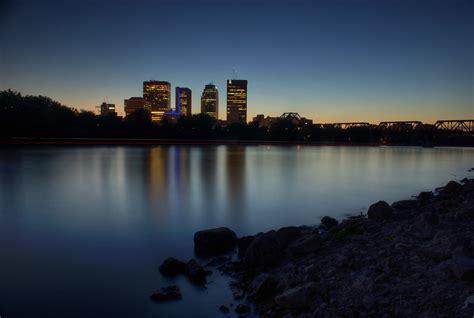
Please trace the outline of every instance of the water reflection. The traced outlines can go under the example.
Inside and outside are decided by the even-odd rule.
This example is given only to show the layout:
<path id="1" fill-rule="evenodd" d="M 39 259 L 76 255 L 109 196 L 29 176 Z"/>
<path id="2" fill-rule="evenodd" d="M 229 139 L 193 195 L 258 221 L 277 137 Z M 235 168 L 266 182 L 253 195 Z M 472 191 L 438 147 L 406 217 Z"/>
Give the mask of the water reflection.
<path id="1" fill-rule="evenodd" d="M 168 281 L 161 281 L 155 267 L 168 255 L 187 259 L 193 252 L 193 233 L 199 229 L 221 226 L 231 227 L 241 236 L 284 226 L 318 223 L 322 215 L 341 217 L 347 213 L 357 213 L 366 205 L 380 199 L 391 201 L 407 198 L 418 191 L 429 190 L 451 179 L 474 175 L 466 171 L 473 166 L 474 149 L 392 147 L 388 148 L 345 147 L 183 146 L 149 147 L 16 147 L 0 150 L 0 251 L 5 262 L 0 262 L 0 313 L 7 317 L 28 316 L 69 317 L 72 313 L 86 318 L 92 312 L 105 312 L 103 316 L 126 317 L 167 317 L 179 310 L 209 316 L 215 315 L 215 301 L 202 298 L 191 289 L 185 295 L 193 294 L 176 307 L 158 307 L 148 302 L 147 293 Z M 61 308 L 50 309 L 51 299 L 64 304 Z M 35 292 L 35 299 L 25 298 L 25 290 Z M 87 304 L 76 302 L 85 295 Z"/>

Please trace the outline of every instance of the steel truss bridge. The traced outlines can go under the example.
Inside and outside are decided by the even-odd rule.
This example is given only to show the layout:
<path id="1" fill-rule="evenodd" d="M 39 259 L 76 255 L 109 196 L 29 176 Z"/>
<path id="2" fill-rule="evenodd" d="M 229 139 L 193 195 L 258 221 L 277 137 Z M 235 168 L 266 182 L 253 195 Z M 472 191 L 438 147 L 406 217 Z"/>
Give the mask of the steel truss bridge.
<path id="1" fill-rule="evenodd" d="M 385 131 L 394 131 L 425 130 L 434 129 L 452 131 L 456 131 L 469 134 L 474 134 L 474 119 L 462 119 L 460 120 L 439 120 L 434 124 L 426 124 L 419 121 L 387 121 L 381 122 L 377 125 L 373 125 L 367 122 L 345 122 L 337 123 L 315 124 L 327 128 L 331 127 L 341 129 L 349 129 L 358 127 L 373 128 Z"/>
<path id="2" fill-rule="evenodd" d="M 465 132 L 472 134 L 474 134 L 474 119 L 472 120 L 438 120 L 435 124 L 434 126 L 438 129 L 447 130 L 457 130 Z"/>

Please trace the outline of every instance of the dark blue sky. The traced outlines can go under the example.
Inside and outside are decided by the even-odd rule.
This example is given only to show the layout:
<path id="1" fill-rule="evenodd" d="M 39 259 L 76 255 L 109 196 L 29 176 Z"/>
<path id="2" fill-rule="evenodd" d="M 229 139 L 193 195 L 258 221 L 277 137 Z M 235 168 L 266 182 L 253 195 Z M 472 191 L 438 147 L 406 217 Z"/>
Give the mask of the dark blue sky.
<path id="1" fill-rule="evenodd" d="M 278 115 L 285 111 L 296 111 L 319 122 L 362 120 L 370 121 L 414 119 L 431 122 L 436 119 L 474 117 L 474 43 L 474 1 L 361 1 L 210 1 L 104 1 L 78 0 L 50 1 L 0 0 L 0 89 L 10 88 L 24 93 L 47 95 L 75 108 L 92 109 L 107 97 L 122 110 L 124 98 L 141 95 L 143 80 L 154 79 L 170 81 L 173 87 L 178 86 L 189 86 L 193 91 L 193 113 L 200 112 L 200 95 L 206 83 L 214 81 L 220 91 L 220 117 L 225 118 L 225 80 L 231 78 L 235 68 L 239 77 L 249 81 L 249 118 L 255 114 Z"/>

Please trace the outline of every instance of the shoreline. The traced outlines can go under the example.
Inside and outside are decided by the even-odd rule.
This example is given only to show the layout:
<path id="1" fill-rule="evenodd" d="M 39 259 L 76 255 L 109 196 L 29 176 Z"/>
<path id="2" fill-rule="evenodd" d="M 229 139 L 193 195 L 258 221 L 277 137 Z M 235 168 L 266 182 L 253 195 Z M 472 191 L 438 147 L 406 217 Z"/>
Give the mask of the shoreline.
<path id="1" fill-rule="evenodd" d="M 428 145 L 393 143 L 389 144 L 379 143 L 336 142 L 318 142 L 296 141 L 252 140 L 205 140 L 183 139 L 157 139 L 135 138 L 40 138 L 18 137 L 12 138 L 0 138 L 0 146 L 48 145 L 67 146 L 83 145 L 92 146 L 110 146 L 121 145 L 126 146 L 159 145 L 283 145 L 333 146 L 373 147 L 408 147 L 431 148 L 441 147 L 454 148 L 474 148 L 474 145 L 454 145 L 450 144 Z"/>
<path id="2" fill-rule="evenodd" d="M 324 217 L 318 226 L 291 226 L 254 235 L 237 238 L 236 233 L 227 228 L 211 229 L 197 232 L 194 237 L 196 255 L 203 251 L 210 257 L 214 256 L 208 264 L 200 268 L 200 277 L 205 285 L 206 268 L 215 269 L 231 278 L 230 287 L 236 303 L 224 304 L 218 309 L 227 314 L 232 308 L 241 318 L 256 315 L 265 317 L 474 317 L 474 179 L 463 178 L 460 183 L 451 181 L 441 188 L 421 193 L 414 199 L 398 201 L 390 205 L 383 201 L 372 204 L 366 215 L 347 217 L 340 222 L 330 217 Z M 179 266 L 186 268 L 185 264 L 173 259 L 167 259 L 161 266 Z M 235 252 L 239 256 L 233 261 L 229 254 Z"/>
<path id="3" fill-rule="evenodd" d="M 348 218 L 341 222 L 326 216 L 319 227 L 288 227 L 238 239 L 239 260 L 222 269 L 235 280 L 234 284 L 245 293 L 247 301 L 254 304 L 258 314 L 263 317 L 382 317 L 442 316 L 472 317 L 474 313 L 474 179 L 464 178 L 462 184 L 452 181 L 437 192 L 421 192 L 416 199 L 394 202 L 391 206 L 381 200 L 369 208 L 367 216 Z"/>

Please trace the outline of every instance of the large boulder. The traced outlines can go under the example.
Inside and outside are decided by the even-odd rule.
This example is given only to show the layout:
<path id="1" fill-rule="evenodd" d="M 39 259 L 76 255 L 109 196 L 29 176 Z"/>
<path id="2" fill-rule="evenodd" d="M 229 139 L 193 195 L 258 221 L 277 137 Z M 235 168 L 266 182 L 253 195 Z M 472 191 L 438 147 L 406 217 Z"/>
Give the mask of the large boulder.
<path id="1" fill-rule="evenodd" d="M 157 301 L 167 301 L 178 300 L 182 298 L 182 295 L 178 286 L 176 285 L 172 285 L 170 286 L 164 287 L 159 290 L 155 291 L 150 297 L 152 300 Z"/>
<path id="2" fill-rule="evenodd" d="M 278 241 L 281 248 L 283 249 L 285 248 L 291 243 L 297 239 L 301 236 L 302 232 L 301 228 L 293 226 L 288 226 L 290 227 L 283 227 L 276 231 L 276 237 Z"/>
<path id="3" fill-rule="evenodd" d="M 454 195 L 459 194 L 462 190 L 462 185 L 459 183 L 455 181 L 451 181 L 443 187 L 440 192 L 440 196 L 445 197 L 450 197 Z"/>
<path id="4" fill-rule="evenodd" d="M 367 214 L 369 219 L 380 221 L 382 220 L 386 220 L 392 217 L 393 216 L 393 212 L 392 208 L 387 202 L 383 201 L 378 201 L 370 206 Z"/>
<path id="5" fill-rule="evenodd" d="M 338 225 L 339 222 L 335 219 L 329 216 L 325 216 L 321 219 L 321 223 L 325 228 L 329 229 L 333 227 Z"/>
<path id="6" fill-rule="evenodd" d="M 200 285 L 205 285 L 206 283 L 206 277 L 208 273 L 202 266 L 202 265 L 192 258 L 186 265 L 185 273 L 189 280 L 195 284 Z"/>
<path id="7" fill-rule="evenodd" d="M 275 231 L 271 231 L 269 232 L 260 234 L 255 237 L 250 244 L 247 249 L 245 253 L 244 260 L 244 264 L 248 267 L 255 267 L 253 268 L 261 267 L 268 268 L 273 266 L 279 261 L 282 254 L 282 250 L 278 239 Z"/>
<path id="8" fill-rule="evenodd" d="M 160 265 L 159 270 L 163 275 L 168 276 L 173 276 L 185 273 L 186 268 L 186 264 L 183 262 L 174 258 L 168 258 Z"/>
<path id="9" fill-rule="evenodd" d="M 195 233 L 194 238 L 195 249 L 196 253 L 203 255 L 215 255 L 219 254 L 224 253 L 235 248 L 237 241 L 237 237 L 235 232 L 226 227 L 221 227 L 219 228 L 211 229 L 207 230 L 199 231 Z"/>

